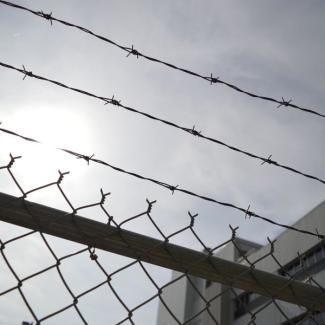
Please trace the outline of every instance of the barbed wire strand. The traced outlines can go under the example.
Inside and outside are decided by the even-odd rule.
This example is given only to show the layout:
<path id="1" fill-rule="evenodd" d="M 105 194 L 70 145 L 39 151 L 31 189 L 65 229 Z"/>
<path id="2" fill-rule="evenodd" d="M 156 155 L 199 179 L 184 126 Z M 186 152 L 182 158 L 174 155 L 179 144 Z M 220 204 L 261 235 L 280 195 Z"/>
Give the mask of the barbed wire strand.
<path id="1" fill-rule="evenodd" d="M 87 96 L 95 98 L 105 102 L 105 104 L 110 104 L 126 110 L 146 117 L 152 120 L 156 121 L 183 131 L 192 135 L 227 148 L 228 149 L 242 154 L 251 158 L 256 159 L 262 161 L 262 165 L 266 163 L 286 170 L 291 172 L 319 182 L 325 185 L 325 180 L 313 175 L 305 173 L 300 171 L 295 168 L 282 164 L 272 159 L 270 154 L 267 158 L 249 152 L 228 144 L 222 141 L 208 136 L 204 136 L 201 131 L 195 130 L 195 125 L 191 128 L 187 128 L 179 125 L 173 122 L 163 119 L 157 117 L 148 113 L 139 110 L 132 107 L 121 104 L 121 101 L 114 98 L 114 95 L 110 98 L 97 95 L 88 91 L 69 86 L 61 82 L 57 81 L 35 74 L 31 71 L 27 71 L 24 65 L 22 69 L 13 66 L 2 62 L 0 62 L 0 66 L 19 72 L 25 75 L 23 79 L 27 76 L 51 83 L 63 88 L 76 92 L 80 93 Z"/>
<path id="2" fill-rule="evenodd" d="M 128 171 L 122 168 L 102 160 L 94 157 L 94 153 L 90 156 L 75 152 L 69 149 L 61 148 L 56 148 L 56 149 L 66 153 L 75 157 L 79 159 L 83 159 L 89 164 L 90 161 L 110 168 L 118 172 L 123 173 L 136 178 L 147 181 L 168 189 L 173 193 L 177 191 L 190 196 L 198 198 L 202 200 L 237 210 L 245 214 L 245 219 L 253 217 L 262 220 L 271 224 L 291 230 L 301 233 L 311 235 L 316 237 L 320 239 L 325 239 L 325 235 L 321 234 L 317 231 L 318 232 L 314 232 L 307 230 L 299 229 L 293 226 L 287 225 L 273 220 L 256 213 L 250 210 L 250 205 L 246 209 L 236 205 L 232 203 L 225 202 L 206 196 L 198 194 L 189 189 L 182 188 L 178 185 L 173 185 L 148 177 L 139 174 L 134 172 Z M 24 136 L 10 130 L 5 129 L 0 127 L 0 131 L 19 138 L 29 142 L 40 144 L 45 144 L 40 141 L 29 137 Z"/>
<path id="3" fill-rule="evenodd" d="M 211 84 L 221 84 L 247 96 L 278 104 L 276 108 L 289 108 L 294 109 L 315 115 L 319 117 L 325 118 L 325 114 L 317 111 L 314 109 L 306 108 L 292 103 L 292 99 L 286 101 L 282 96 L 281 100 L 272 97 L 260 95 L 243 89 L 236 85 L 223 80 L 218 77 L 213 77 L 213 73 L 209 76 L 205 76 L 199 73 L 178 66 L 142 53 L 137 50 L 132 46 L 130 47 L 121 45 L 114 41 L 106 37 L 100 35 L 86 28 L 55 17 L 51 13 L 47 14 L 42 11 L 37 11 L 6 1 L 0 0 L 0 3 L 14 8 L 23 10 L 49 21 L 52 25 L 54 21 L 69 27 L 75 28 L 94 37 L 112 45 L 128 53 L 127 57 L 134 54 L 137 58 L 141 57 L 155 63 L 161 64 L 167 67 L 184 73 L 204 80 Z"/>

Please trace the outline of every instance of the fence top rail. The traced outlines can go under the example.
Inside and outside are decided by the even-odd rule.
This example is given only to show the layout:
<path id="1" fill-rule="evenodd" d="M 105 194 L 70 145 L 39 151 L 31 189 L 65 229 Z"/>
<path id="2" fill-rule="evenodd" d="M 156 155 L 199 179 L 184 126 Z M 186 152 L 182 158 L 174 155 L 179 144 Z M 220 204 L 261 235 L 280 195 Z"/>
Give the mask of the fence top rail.
<path id="1" fill-rule="evenodd" d="M 318 287 L 259 270 L 254 267 L 242 265 L 237 263 L 221 259 L 211 254 L 197 251 L 169 243 L 168 240 L 163 241 L 99 222 L 70 213 L 28 201 L 22 198 L 0 193 L 0 220 L 6 222 L 31 229 L 96 248 L 133 258 L 137 260 L 146 262 L 217 282 L 247 291 L 254 292 L 273 299 L 277 299 L 304 306 L 312 310 L 325 311 L 325 293 Z"/>

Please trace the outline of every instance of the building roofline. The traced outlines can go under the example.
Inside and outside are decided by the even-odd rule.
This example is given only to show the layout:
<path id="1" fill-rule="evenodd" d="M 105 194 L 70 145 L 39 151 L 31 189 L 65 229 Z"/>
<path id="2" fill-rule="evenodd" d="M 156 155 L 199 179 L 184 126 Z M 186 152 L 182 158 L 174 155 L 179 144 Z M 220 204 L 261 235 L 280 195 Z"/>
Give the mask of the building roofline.
<path id="1" fill-rule="evenodd" d="M 325 200 L 323 200 L 313 208 L 311 209 L 296 221 L 290 225 L 294 227 L 295 227 L 305 219 L 311 216 L 312 213 L 317 210 L 324 205 L 324 209 L 325 207 Z M 277 239 L 281 237 L 286 235 L 289 231 L 293 231 L 290 229 L 286 229 L 280 233 L 275 239 Z"/>

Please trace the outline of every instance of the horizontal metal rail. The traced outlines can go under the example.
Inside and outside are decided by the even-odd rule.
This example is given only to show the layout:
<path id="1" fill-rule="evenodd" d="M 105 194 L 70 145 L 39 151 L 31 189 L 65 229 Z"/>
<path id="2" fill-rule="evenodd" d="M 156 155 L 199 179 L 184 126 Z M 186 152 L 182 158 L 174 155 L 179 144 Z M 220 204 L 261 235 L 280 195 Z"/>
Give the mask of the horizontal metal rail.
<path id="1" fill-rule="evenodd" d="M 254 292 L 261 295 L 303 306 L 313 310 L 325 311 L 325 293 L 318 287 L 290 279 L 216 257 L 206 253 L 200 252 L 119 228 L 42 205 L 31 202 L 24 199 L 0 193 L 0 220 L 13 224 L 93 247 L 146 262 L 199 277 L 247 291 Z"/>

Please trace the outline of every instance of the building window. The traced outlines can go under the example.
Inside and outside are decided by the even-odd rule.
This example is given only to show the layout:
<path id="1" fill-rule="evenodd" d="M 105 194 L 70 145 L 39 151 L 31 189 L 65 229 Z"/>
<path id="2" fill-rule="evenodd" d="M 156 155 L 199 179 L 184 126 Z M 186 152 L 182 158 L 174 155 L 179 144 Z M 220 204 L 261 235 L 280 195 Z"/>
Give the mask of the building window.
<path id="1" fill-rule="evenodd" d="M 287 264 L 277 272 L 283 276 L 290 276 L 296 279 L 301 279 L 306 275 L 305 270 L 309 273 L 317 273 L 324 269 L 325 269 L 325 242 L 321 242 L 312 248 L 299 258 L 298 257 Z M 237 296 L 234 300 L 234 319 L 236 319 L 247 313 L 247 312 L 256 308 L 266 302 L 269 298 L 250 292 L 243 292 Z M 325 324 L 325 313 L 320 314 L 315 314 L 313 317 L 321 324 Z M 303 325 L 316 324 L 312 319 L 306 319 L 303 323 L 298 323 Z M 304 319 L 302 317 L 300 320 Z"/>
<path id="2" fill-rule="evenodd" d="M 316 273 L 325 268 L 325 247 L 323 242 L 322 242 L 311 249 L 304 254 L 301 259 L 297 258 L 292 261 L 279 270 L 278 273 L 283 276 L 289 276 L 294 277 L 299 279 L 305 275 L 304 272 L 305 271 Z"/>
<path id="3" fill-rule="evenodd" d="M 244 292 L 240 294 L 234 299 L 234 318 L 236 319 L 247 313 L 249 304 L 256 298 L 256 294 L 255 294 L 251 292 Z"/>
<path id="4" fill-rule="evenodd" d="M 318 312 L 314 312 L 316 313 L 313 313 L 312 317 L 305 319 L 307 314 L 305 313 L 299 315 L 281 324 L 284 325 L 295 324 L 306 325 L 325 324 L 325 314 L 324 312 L 320 313 Z"/>

